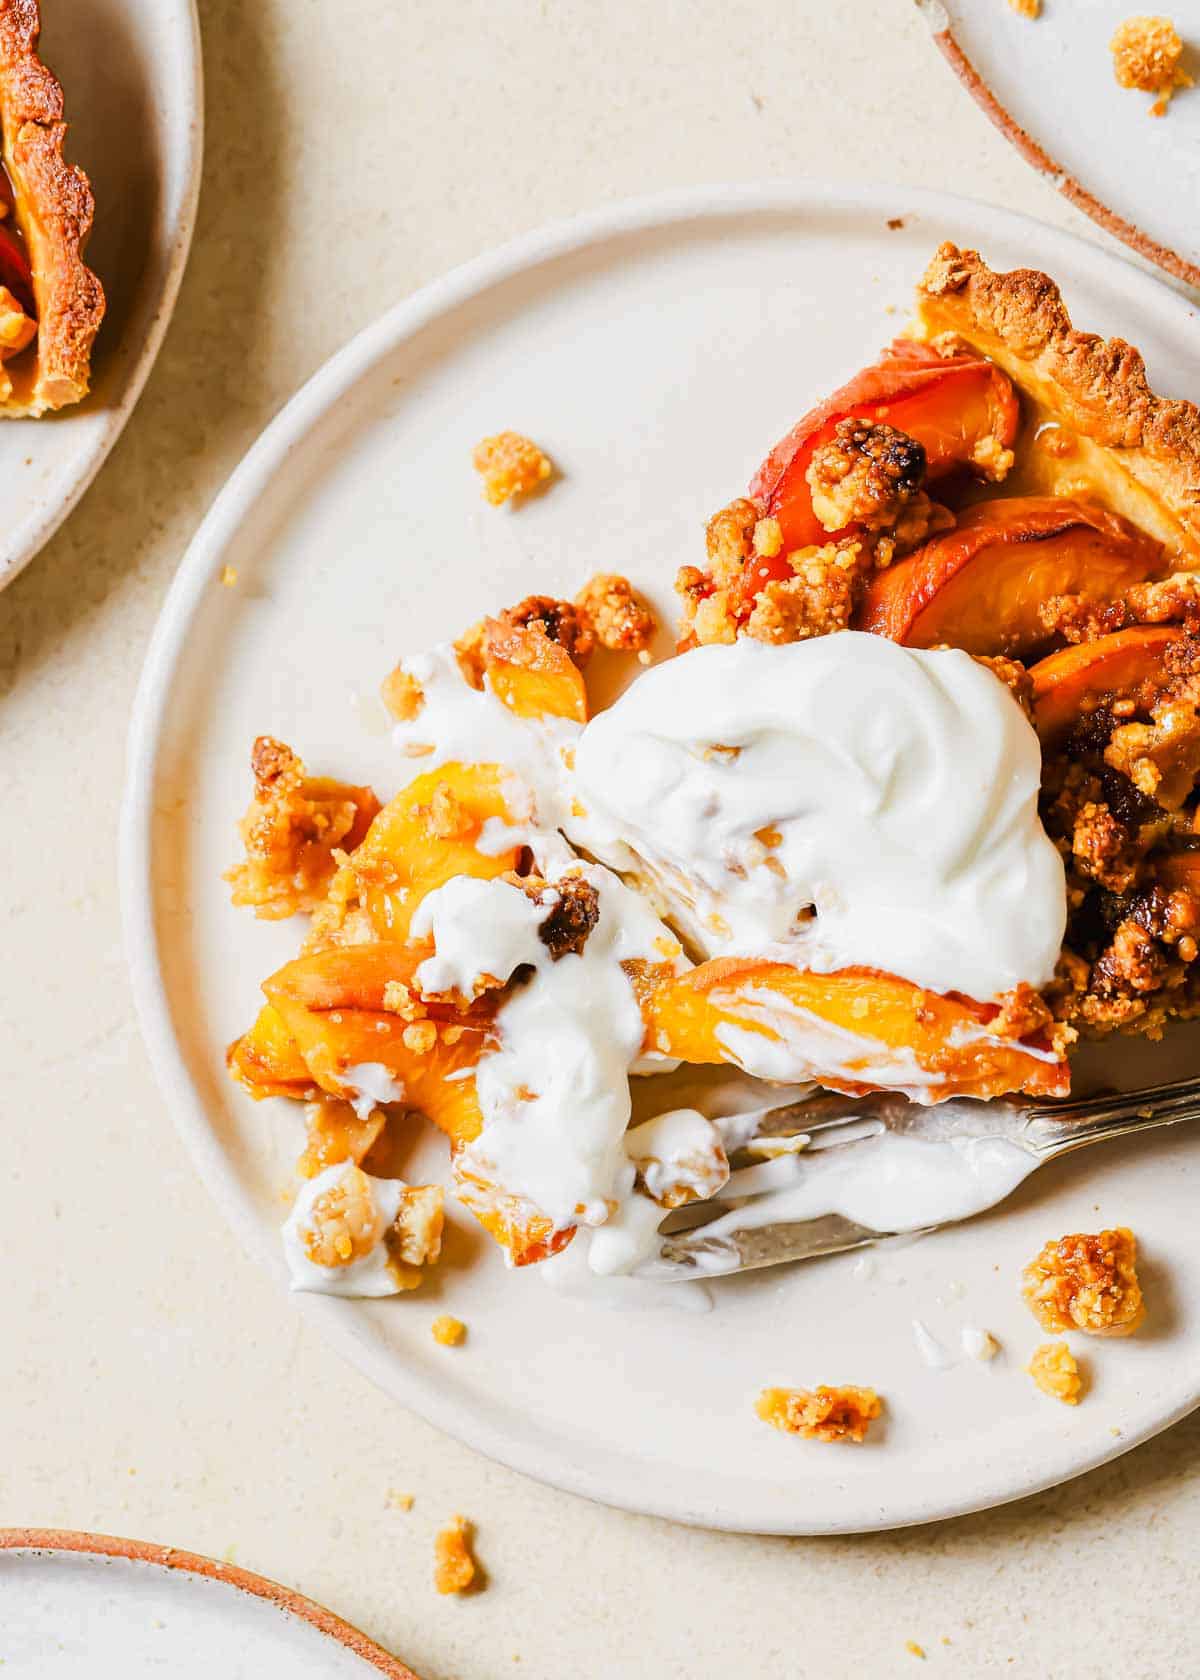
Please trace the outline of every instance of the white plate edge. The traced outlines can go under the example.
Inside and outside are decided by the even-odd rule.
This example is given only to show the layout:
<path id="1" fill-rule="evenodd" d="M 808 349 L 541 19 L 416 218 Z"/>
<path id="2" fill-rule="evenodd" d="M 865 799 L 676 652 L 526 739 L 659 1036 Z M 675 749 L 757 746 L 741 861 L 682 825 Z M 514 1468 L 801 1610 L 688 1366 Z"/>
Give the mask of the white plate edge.
<path id="1" fill-rule="evenodd" d="M 294 394 L 260 434 L 219 493 L 180 563 L 149 644 L 128 728 L 126 779 L 119 820 L 118 871 L 123 939 L 137 1015 L 156 1079 L 197 1169 L 247 1251 L 282 1279 L 282 1265 L 274 1244 L 265 1241 L 259 1214 L 228 1173 L 172 1031 L 149 905 L 140 888 L 150 877 L 153 768 L 165 715 L 168 683 L 197 599 L 212 582 L 216 560 L 293 446 L 383 354 L 445 312 L 520 271 L 605 239 L 694 219 L 742 213 L 877 210 L 884 216 L 898 206 L 920 213 L 985 215 L 1012 236 L 1035 226 L 1045 243 L 1063 251 L 1064 266 L 1086 260 L 1123 269 L 1194 333 L 1194 307 L 1162 281 L 1094 241 L 983 201 L 906 185 L 866 184 L 832 187 L 797 178 L 768 184 L 722 183 L 638 197 L 531 230 L 446 272 L 389 310 L 344 345 Z M 628 1511 L 727 1532 L 814 1536 L 881 1531 L 949 1519 L 1030 1497 L 1106 1464 L 1179 1421 L 1200 1405 L 1200 1391 L 1077 1463 L 1066 1475 L 1051 1474 L 1014 1490 L 909 1508 L 898 1520 L 882 1513 L 878 1520 L 797 1525 L 776 1519 L 735 1521 L 664 1500 L 622 1500 L 589 1467 L 573 1464 L 567 1473 L 543 1462 L 536 1444 L 512 1441 L 475 1408 L 444 1391 L 436 1407 L 359 1333 L 343 1302 L 312 1296 L 288 1297 L 297 1311 L 314 1316 L 322 1330 L 365 1375 L 425 1421 L 485 1456 L 553 1487 Z"/>

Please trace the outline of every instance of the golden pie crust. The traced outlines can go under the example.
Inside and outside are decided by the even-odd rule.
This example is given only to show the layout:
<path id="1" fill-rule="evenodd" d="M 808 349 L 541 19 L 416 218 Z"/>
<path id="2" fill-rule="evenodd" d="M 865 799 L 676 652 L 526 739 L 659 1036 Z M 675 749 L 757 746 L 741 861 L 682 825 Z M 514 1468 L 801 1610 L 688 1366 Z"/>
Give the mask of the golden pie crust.
<path id="1" fill-rule="evenodd" d="M 1010 376 L 1031 407 L 1025 430 L 1033 432 L 1032 447 L 1017 446 L 1018 469 L 1005 484 L 1004 493 L 1099 494 L 1110 506 L 1162 541 L 1173 564 L 1180 569 L 1200 568 L 1200 409 L 1190 401 L 1161 398 L 1150 389 L 1141 352 L 1125 341 L 1075 330 L 1056 283 L 1037 270 L 992 271 L 976 252 L 942 243 L 918 287 L 915 336 L 931 341 L 948 334 L 987 355 Z M 1038 449 L 1036 436 L 1051 426 L 1059 432 L 1060 449 Z"/>
<path id="2" fill-rule="evenodd" d="M 15 217 L 23 235 L 32 272 L 38 322 L 37 338 L 27 351 L 0 366 L 0 416 L 34 416 L 78 402 L 88 391 L 91 347 L 104 315 L 105 301 L 101 284 L 82 259 L 92 225 L 95 202 L 85 173 L 62 157 L 66 129 L 62 86 L 37 55 L 40 21 L 38 0 L 0 0 L 0 127 L 3 161 L 16 197 Z"/>

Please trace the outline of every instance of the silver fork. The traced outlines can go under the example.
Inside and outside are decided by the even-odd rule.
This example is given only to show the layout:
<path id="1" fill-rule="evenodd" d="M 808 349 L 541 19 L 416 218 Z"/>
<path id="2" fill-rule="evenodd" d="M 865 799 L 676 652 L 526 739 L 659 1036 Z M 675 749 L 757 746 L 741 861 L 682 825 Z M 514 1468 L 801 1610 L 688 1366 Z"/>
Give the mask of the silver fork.
<path id="1" fill-rule="evenodd" d="M 927 1232 L 993 1207 L 1041 1164 L 1093 1143 L 1200 1117 L 1200 1077 L 1135 1091 L 1038 1105 L 1004 1097 L 988 1102 L 956 1098 L 928 1108 L 886 1092 L 856 1099 L 824 1093 L 773 1109 L 760 1110 L 721 1122 L 734 1171 L 719 1197 L 667 1218 L 658 1254 L 638 1269 L 644 1274 L 668 1281 L 729 1274 L 858 1248 L 906 1232 Z M 1000 1185 L 980 1183 L 978 1202 L 948 1218 L 893 1222 L 881 1230 L 833 1211 L 801 1219 L 769 1217 L 770 1198 L 780 1201 L 782 1173 L 745 1164 L 784 1152 L 795 1159 L 794 1189 L 802 1187 L 806 1163 L 839 1176 L 850 1161 L 869 1172 L 881 1140 L 890 1136 L 952 1146 L 958 1162 L 969 1162 L 973 1152 L 984 1149 L 1005 1166 Z"/>

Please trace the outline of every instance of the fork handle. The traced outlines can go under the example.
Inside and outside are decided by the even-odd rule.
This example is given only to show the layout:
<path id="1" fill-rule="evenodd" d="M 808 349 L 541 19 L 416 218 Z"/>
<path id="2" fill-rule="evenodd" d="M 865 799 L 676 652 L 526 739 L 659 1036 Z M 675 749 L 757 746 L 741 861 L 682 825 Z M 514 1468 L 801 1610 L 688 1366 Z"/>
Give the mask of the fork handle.
<path id="1" fill-rule="evenodd" d="M 1020 1141 L 1045 1162 L 1091 1143 L 1200 1118 L 1200 1079 L 1194 1078 L 1128 1093 L 1117 1093 L 1105 1098 L 1084 1098 L 1058 1105 L 1046 1105 L 1029 1109 Z"/>

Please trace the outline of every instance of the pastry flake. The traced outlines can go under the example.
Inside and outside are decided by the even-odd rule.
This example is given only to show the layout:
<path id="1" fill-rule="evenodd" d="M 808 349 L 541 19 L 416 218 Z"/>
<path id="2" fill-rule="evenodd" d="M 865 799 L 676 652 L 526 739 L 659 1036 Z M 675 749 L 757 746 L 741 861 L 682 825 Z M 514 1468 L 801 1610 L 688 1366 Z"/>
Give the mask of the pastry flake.
<path id="1" fill-rule="evenodd" d="M 6 294 L 0 314 L 0 416 L 33 417 L 80 402 L 89 389 L 91 348 L 104 314 L 105 302 L 101 283 L 84 262 L 83 254 L 92 226 L 95 202 L 85 173 L 64 160 L 64 100 L 61 85 L 39 57 L 40 14 L 38 0 L 4 0 L 0 7 L 0 131 L 5 176 L 0 234 L 0 275 Z"/>

